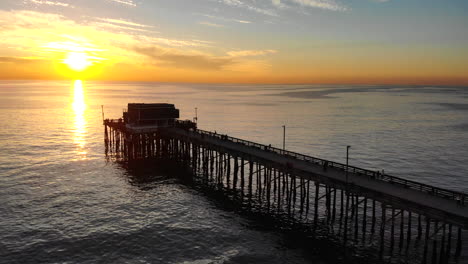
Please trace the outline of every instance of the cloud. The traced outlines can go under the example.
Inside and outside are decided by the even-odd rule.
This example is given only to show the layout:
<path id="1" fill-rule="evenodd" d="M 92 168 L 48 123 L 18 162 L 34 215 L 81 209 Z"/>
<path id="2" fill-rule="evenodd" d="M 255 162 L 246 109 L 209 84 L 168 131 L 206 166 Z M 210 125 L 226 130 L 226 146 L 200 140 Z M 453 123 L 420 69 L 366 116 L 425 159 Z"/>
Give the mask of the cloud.
<path id="1" fill-rule="evenodd" d="M 156 33 L 158 32 L 148 30 L 146 29 L 131 27 L 119 25 L 114 24 L 110 23 L 98 22 L 96 22 L 91 24 L 97 27 L 100 27 L 116 29 L 126 30 L 144 32 L 151 32 Z"/>
<path id="2" fill-rule="evenodd" d="M 125 5 L 135 7 L 137 6 L 135 2 L 132 0 L 107 0 L 113 2 L 114 2 Z"/>
<path id="3" fill-rule="evenodd" d="M 69 4 L 67 3 L 53 1 L 41 0 L 28 0 L 32 3 L 40 5 L 58 6 L 67 7 L 74 7 Z"/>
<path id="4" fill-rule="evenodd" d="M 153 27 L 151 26 L 133 22 L 121 19 L 103 18 L 94 18 L 99 22 L 95 22 L 91 24 L 97 27 L 115 29 L 129 31 L 133 31 L 153 33 L 158 33 L 158 32 L 148 29 Z"/>
<path id="5" fill-rule="evenodd" d="M 286 5 L 282 2 L 280 1 L 282 0 L 272 0 L 272 4 L 277 7 L 283 9 L 290 7 Z"/>
<path id="6" fill-rule="evenodd" d="M 213 23 L 204 21 L 200 22 L 198 24 L 207 26 L 211 27 L 220 28 L 225 27 L 222 25 Z"/>
<path id="7" fill-rule="evenodd" d="M 221 0 L 224 4 L 235 7 L 243 8 L 257 13 L 269 16 L 278 16 L 278 14 L 272 10 L 257 7 L 251 4 L 246 4 L 246 3 L 239 0 Z"/>
<path id="8" fill-rule="evenodd" d="M 269 49 L 271 50 L 250 50 L 232 51 L 228 52 L 227 54 L 232 57 L 239 57 L 256 56 L 260 56 L 269 54 L 273 54 L 278 52 L 277 50 L 273 50 Z"/>
<path id="9" fill-rule="evenodd" d="M 199 47 L 209 47 L 212 42 L 200 40 L 193 39 L 191 40 L 183 40 L 173 39 L 158 37 L 138 36 L 137 38 L 140 42 L 144 43 L 151 44 L 165 45 L 169 47 L 194 47 L 192 48 Z"/>
<path id="10" fill-rule="evenodd" d="M 18 10 L 4 11 L 0 9 L 0 29 L 2 36 L 0 40 L 0 79 L 41 79 L 74 78 L 73 74 L 67 75 L 66 67 L 63 63 L 64 58 L 71 52 L 84 52 L 92 63 L 93 67 L 89 72 L 89 76 L 112 80 L 170 80 L 175 81 L 181 79 L 203 81 L 212 80 L 225 81 L 231 78 L 243 78 L 265 74 L 271 70 L 270 64 L 261 57 L 253 57 L 271 53 L 271 51 L 234 51 L 229 54 L 214 54 L 215 50 L 219 50 L 219 46 L 210 41 L 195 38 L 183 39 L 176 39 L 152 35 L 145 31 L 122 32 L 120 27 L 126 27 L 144 30 L 151 29 L 150 27 L 136 22 L 119 19 L 90 17 L 80 22 L 70 19 L 62 15 L 34 11 Z M 96 23 L 109 24 L 97 26 Z"/>
<path id="11" fill-rule="evenodd" d="M 345 6 L 333 0 L 272 0 L 272 4 L 277 7 L 280 8 L 287 8 L 290 6 L 284 3 L 289 1 L 292 5 L 293 4 L 299 5 L 305 7 L 309 7 L 322 9 L 334 11 L 345 11 L 349 9 Z M 383 0 L 379 0 L 377 1 L 381 1 Z M 386 1 L 388 0 L 384 0 L 382 1 Z"/>
<path id="12" fill-rule="evenodd" d="M 8 25 L 8 27 L 1 27 L 2 36 L 0 40 L 0 55 L 11 57 L 36 57 L 59 61 L 69 52 L 86 52 L 94 61 L 104 60 L 112 62 L 125 61 L 138 63 L 135 52 L 122 47 L 141 45 L 159 45 L 174 48 L 197 48 L 210 46 L 211 42 L 202 40 L 185 40 L 151 36 L 145 32 L 129 33 L 115 32 L 114 27 L 119 29 L 125 25 L 135 25 L 131 30 L 139 29 L 143 30 L 149 26 L 128 21 L 106 19 L 108 21 L 117 23 L 97 26 L 95 22 L 84 22 L 80 24 L 61 15 L 31 11 L 0 11 L 0 25 Z M 99 17 L 94 19 L 99 21 Z"/>
<path id="13" fill-rule="evenodd" d="M 227 57 L 219 57 L 201 54 L 186 54 L 176 51 L 167 49 L 163 49 L 159 47 L 153 46 L 149 46 L 145 47 L 134 47 L 133 50 L 138 53 L 142 55 L 146 56 L 152 59 L 156 64 L 161 63 L 166 64 L 164 65 L 180 68 L 204 69 L 209 70 L 219 70 L 234 63 L 234 59 Z"/>
<path id="14" fill-rule="evenodd" d="M 229 22 L 235 22 L 243 24 L 248 24 L 252 23 L 251 21 L 235 19 L 227 18 L 216 16 L 205 14 L 199 14 L 201 15 L 210 18 L 224 21 Z"/>
<path id="15" fill-rule="evenodd" d="M 127 26 L 136 27 L 147 28 L 152 27 L 152 26 L 141 24 L 125 20 L 121 19 L 102 18 L 97 18 L 97 20 L 103 21 L 109 23 L 122 25 Z"/>
<path id="16" fill-rule="evenodd" d="M 0 57 L 0 63 L 13 63 L 17 64 L 20 63 L 28 63 L 37 61 L 39 60 L 27 58 L 15 57 Z"/>

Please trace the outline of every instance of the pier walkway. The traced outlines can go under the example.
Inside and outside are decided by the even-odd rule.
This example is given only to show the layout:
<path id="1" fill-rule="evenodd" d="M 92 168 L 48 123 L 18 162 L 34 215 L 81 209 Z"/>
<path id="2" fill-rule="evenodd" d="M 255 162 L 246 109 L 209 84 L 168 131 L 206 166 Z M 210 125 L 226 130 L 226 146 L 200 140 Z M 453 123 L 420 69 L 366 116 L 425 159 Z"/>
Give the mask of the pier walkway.
<path id="1" fill-rule="evenodd" d="M 283 165 L 302 172 L 299 176 L 314 177 L 314 181 L 332 182 L 353 188 L 357 188 L 372 195 L 374 199 L 394 205 L 397 203 L 399 207 L 407 208 L 409 210 L 428 215 L 436 219 L 444 219 L 447 223 L 451 223 L 468 229 L 468 215 L 467 198 L 465 194 L 391 176 L 379 175 L 375 172 L 348 165 L 348 185 L 346 181 L 346 165 L 299 154 L 223 135 L 201 130 L 190 131 L 174 128 L 167 132 L 173 135 L 188 137 L 195 141 L 200 141 L 239 153 L 245 154 L 266 161 Z M 328 163 L 328 169 L 324 169 L 324 162 Z"/>

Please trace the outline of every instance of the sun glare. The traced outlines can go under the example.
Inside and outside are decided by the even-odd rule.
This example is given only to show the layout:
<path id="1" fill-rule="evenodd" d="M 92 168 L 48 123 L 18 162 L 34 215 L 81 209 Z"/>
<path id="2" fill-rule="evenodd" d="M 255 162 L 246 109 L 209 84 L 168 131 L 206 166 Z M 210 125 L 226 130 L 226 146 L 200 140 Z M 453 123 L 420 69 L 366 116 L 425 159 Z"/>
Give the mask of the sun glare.
<path id="1" fill-rule="evenodd" d="M 64 63 L 67 64 L 70 69 L 77 71 L 82 71 L 86 69 L 91 63 L 88 61 L 88 57 L 85 53 L 81 53 L 71 52 L 72 53 L 68 53 L 66 58 L 64 59 Z"/>

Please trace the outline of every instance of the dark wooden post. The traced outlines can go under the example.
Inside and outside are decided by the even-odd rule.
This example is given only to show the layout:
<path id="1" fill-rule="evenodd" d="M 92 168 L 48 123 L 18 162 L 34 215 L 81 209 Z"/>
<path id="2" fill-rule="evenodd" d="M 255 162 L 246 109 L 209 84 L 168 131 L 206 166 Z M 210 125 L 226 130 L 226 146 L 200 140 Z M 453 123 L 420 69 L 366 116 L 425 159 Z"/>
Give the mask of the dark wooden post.
<path id="1" fill-rule="evenodd" d="M 442 233 L 441 243 L 439 257 L 439 262 L 440 264 L 444 264 L 445 262 L 446 257 L 445 248 L 445 242 L 446 228 L 446 224 L 444 223 L 443 222 Z"/>
<path id="2" fill-rule="evenodd" d="M 266 177 L 265 182 L 266 186 L 266 190 L 267 208 L 268 213 L 270 210 L 270 206 L 271 182 L 271 169 L 269 168 L 265 168 L 266 171 L 265 175 Z"/>
<path id="3" fill-rule="evenodd" d="M 325 188 L 325 196 L 326 202 L 325 200 L 326 214 L 326 220 L 327 226 L 330 223 L 331 219 L 331 200 L 330 189 L 327 185 Z"/>
<path id="4" fill-rule="evenodd" d="M 241 192 L 243 196 L 244 190 L 244 186 L 245 182 L 244 173 L 245 161 L 243 156 L 241 159 Z"/>
<path id="5" fill-rule="evenodd" d="M 392 208 L 392 212 L 391 225 L 390 244 L 390 252 L 392 253 L 394 249 L 394 237 L 395 221 L 395 208 Z"/>
<path id="6" fill-rule="evenodd" d="M 291 176 L 292 186 L 292 190 L 293 194 L 292 199 L 293 197 L 292 204 L 292 209 L 293 213 L 294 213 L 296 201 L 296 178 L 294 175 L 292 178 Z"/>
<path id="7" fill-rule="evenodd" d="M 318 221 L 318 211 L 319 193 L 319 183 L 317 182 L 315 182 L 315 196 L 314 213 L 314 232 L 315 232 L 317 227 Z"/>
<path id="8" fill-rule="evenodd" d="M 418 214 L 418 232 L 417 239 L 420 239 L 422 235 L 422 225 L 421 214 Z"/>
<path id="9" fill-rule="evenodd" d="M 303 178 L 300 178 L 299 184 L 300 190 L 300 195 L 299 193 L 300 199 L 300 210 L 299 208 L 300 217 L 302 217 L 304 206 L 304 197 L 305 199 L 304 192 L 305 192 L 304 189 L 305 182 Z"/>
<path id="10" fill-rule="evenodd" d="M 277 189 L 277 209 L 278 213 L 280 212 L 281 204 L 282 197 L 281 196 L 281 184 L 282 172 L 278 170 L 278 174 L 277 178 L 278 182 Z"/>
<path id="11" fill-rule="evenodd" d="M 412 220 L 412 214 L 409 210 L 408 213 L 408 223 L 407 232 L 407 236 L 406 251 L 408 251 L 411 241 L 411 236 Z"/>
<path id="12" fill-rule="evenodd" d="M 362 244 L 365 244 L 366 236 L 367 217 L 367 199 L 368 198 L 364 197 L 363 211 L 362 222 Z"/>
<path id="13" fill-rule="evenodd" d="M 344 192 L 342 188 L 340 191 L 340 212 L 339 227 L 339 231 L 341 234 L 343 222 L 343 218 L 344 206 L 345 206 L 344 201 Z"/>
<path id="14" fill-rule="evenodd" d="M 358 219 L 359 213 L 359 197 L 357 193 L 356 192 L 355 199 L 355 207 L 354 224 L 354 239 L 357 243 L 358 239 L 358 232 L 359 230 L 358 223 L 359 217 Z"/>
<path id="15" fill-rule="evenodd" d="M 422 264 L 427 264 L 427 260 L 428 246 L 429 241 L 430 227 L 430 220 L 427 216 L 426 218 L 426 222 L 425 235 L 424 248 L 423 253 Z"/>
<path id="16" fill-rule="evenodd" d="M 383 203 L 381 208 L 382 214 L 381 220 L 380 237 L 380 244 L 379 257 L 382 261 L 384 251 L 385 241 L 384 236 L 385 238 L 385 232 L 386 214 L 386 205 L 384 204 Z"/>
<path id="17" fill-rule="evenodd" d="M 375 228 L 376 218 L 376 202 L 374 199 L 372 202 L 372 221 L 371 230 L 372 236 L 375 232 Z"/>
<path id="18" fill-rule="evenodd" d="M 235 156 L 233 161 L 234 163 L 234 167 L 233 184 L 233 189 L 235 190 L 237 189 L 238 173 L 239 168 L 238 167 L 238 158 L 239 157 Z"/>
<path id="19" fill-rule="evenodd" d="M 250 160 L 249 165 L 249 173 L 248 186 L 249 196 L 249 200 L 251 199 L 252 195 L 252 183 L 253 173 L 253 169 L 254 165 L 252 160 Z"/>
<path id="20" fill-rule="evenodd" d="M 438 223 L 436 220 L 434 230 L 434 232 L 432 252 L 431 263 L 433 264 L 437 264 L 438 261 L 437 256 L 437 239 L 438 227 Z"/>
<path id="21" fill-rule="evenodd" d="M 310 180 L 307 180 L 307 188 L 306 193 L 307 191 L 306 198 L 306 219 L 309 211 L 310 201 Z"/>
<path id="22" fill-rule="evenodd" d="M 401 251 L 403 246 L 404 240 L 404 210 L 401 210 L 400 217 L 401 218 L 400 221 L 400 231 L 399 246 L 399 250 Z"/>
<path id="23" fill-rule="evenodd" d="M 277 170 L 274 168 L 272 168 L 273 178 L 273 203 L 274 205 L 277 197 L 277 190 L 276 192 L 277 184 Z"/>
<path id="24" fill-rule="evenodd" d="M 448 227 L 448 234 L 447 241 L 446 256 L 447 262 L 449 261 L 451 253 L 451 245 L 452 241 L 451 243 L 452 237 L 452 224 L 449 224 Z"/>
<path id="25" fill-rule="evenodd" d="M 332 226 L 334 226 L 336 217 L 336 201 L 337 189 L 335 188 L 333 188 L 333 202 L 332 221 L 331 219 L 332 223 Z"/>
<path id="26" fill-rule="evenodd" d="M 343 233 L 344 231 L 344 243 L 346 246 L 347 242 L 348 224 L 348 219 L 349 207 L 349 203 L 350 197 L 348 191 L 346 191 L 346 198 L 345 213 L 344 224 L 344 228 Z"/>
<path id="27" fill-rule="evenodd" d="M 455 256 L 456 258 L 460 257 L 462 246 L 462 231 L 461 227 L 458 227 L 457 239 L 457 243 L 455 252 Z"/>
<path id="28" fill-rule="evenodd" d="M 226 175 L 226 180 L 228 190 L 230 188 L 231 174 L 231 158 L 230 154 L 227 154 L 227 158 Z"/>

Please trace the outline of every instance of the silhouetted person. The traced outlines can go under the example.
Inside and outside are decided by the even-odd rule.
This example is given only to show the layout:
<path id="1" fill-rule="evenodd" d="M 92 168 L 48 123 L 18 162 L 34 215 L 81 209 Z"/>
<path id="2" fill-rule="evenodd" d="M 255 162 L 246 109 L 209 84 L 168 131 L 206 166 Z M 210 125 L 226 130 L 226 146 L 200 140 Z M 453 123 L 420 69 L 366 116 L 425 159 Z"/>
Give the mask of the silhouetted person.
<path id="1" fill-rule="evenodd" d="M 328 161 L 324 161 L 323 166 L 323 170 L 326 171 L 327 171 L 328 163 Z"/>

